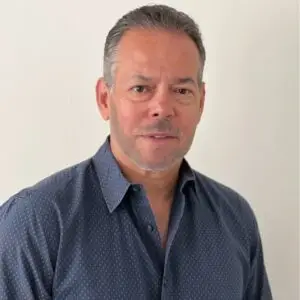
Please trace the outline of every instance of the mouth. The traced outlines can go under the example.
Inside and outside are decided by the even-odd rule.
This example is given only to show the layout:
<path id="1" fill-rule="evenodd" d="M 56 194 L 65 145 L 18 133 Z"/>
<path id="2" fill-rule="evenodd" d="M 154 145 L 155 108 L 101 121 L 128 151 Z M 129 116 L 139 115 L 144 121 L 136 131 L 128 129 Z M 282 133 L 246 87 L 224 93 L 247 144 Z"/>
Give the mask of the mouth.
<path id="1" fill-rule="evenodd" d="M 165 142 L 174 140 L 178 139 L 177 136 L 168 134 L 158 133 L 150 133 L 152 134 L 143 135 L 142 137 L 152 141 L 161 142 Z"/>
<path id="2" fill-rule="evenodd" d="M 154 135 L 150 135 L 148 136 L 144 136 L 148 138 L 161 139 L 175 139 L 175 137 L 171 136 L 160 136 Z"/>

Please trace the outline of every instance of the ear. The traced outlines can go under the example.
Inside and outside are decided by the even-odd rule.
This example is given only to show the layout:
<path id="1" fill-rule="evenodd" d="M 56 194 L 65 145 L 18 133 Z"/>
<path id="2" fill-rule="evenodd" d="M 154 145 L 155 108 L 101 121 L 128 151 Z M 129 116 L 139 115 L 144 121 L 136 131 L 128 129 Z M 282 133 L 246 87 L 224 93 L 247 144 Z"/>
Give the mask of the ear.
<path id="1" fill-rule="evenodd" d="M 109 114 L 110 116 L 109 109 L 109 89 L 106 84 L 103 78 L 99 78 L 96 85 L 96 99 L 98 108 L 100 113 L 102 117 L 105 121 L 109 120 Z"/>
<path id="2" fill-rule="evenodd" d="M 206 95 L 206 85 L 203 81 L 201 84 L 200 91 L 200 97 L 199 110 L 200 108 L 199 117 L 199 123 L 202 116 L 204 108 Z"/>
<path id="3" fill-rule="evenodd" d="M 206 86 L 205 82 L 202 82 L 200 97 L 201 97 L 200 100 L 200 107 L 201 111 L 203 111 L 205 102 L 206 94 Z"/>

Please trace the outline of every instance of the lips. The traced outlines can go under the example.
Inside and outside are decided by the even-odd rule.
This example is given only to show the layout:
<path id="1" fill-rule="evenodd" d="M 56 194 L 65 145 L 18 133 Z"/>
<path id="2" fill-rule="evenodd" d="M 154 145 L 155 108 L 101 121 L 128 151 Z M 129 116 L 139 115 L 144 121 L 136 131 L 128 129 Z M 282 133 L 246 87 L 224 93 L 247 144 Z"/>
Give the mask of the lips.
<path id="1" fill-rule="evenodd" d="M 176 136 L 167 134 L 158 134 L 155 133 L 151 134 L 143 135 L 142 137 L 147 140 L 153 143 L 158 144 L 162 144 L 160 145 L 173 141 L 174 141 L 178 138 Z"/>
<path id="2" fill-rule="evenodd" d="M 145 137 L 158 138 L 156 139 L 171 138 L 176 138 L 176 136 L 168 133 L 152 133 L 144 135 Z"/>

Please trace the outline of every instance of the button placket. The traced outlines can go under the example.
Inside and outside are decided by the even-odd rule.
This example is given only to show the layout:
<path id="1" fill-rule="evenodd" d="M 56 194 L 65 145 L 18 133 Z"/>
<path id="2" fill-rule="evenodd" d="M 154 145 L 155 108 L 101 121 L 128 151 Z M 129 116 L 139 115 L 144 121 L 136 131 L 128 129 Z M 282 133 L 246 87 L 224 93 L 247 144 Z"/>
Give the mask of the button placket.
<path id="1" fill-rule="evenodd" d="M 132 185 L 132 189 L 135 198 L 134 203 L 137 215 L 142 225 L 142 228 L 146 234 L 150 239 L 152 244 L 154 243 L 157 247 L 159 249 L 161 245 L 160 242 L 160 238 L 155 219 L 153 213 L 149 204 L 149 201 L 146 196 L 144 190 L 142 186 L 138 184 L 134 184 Z"/>

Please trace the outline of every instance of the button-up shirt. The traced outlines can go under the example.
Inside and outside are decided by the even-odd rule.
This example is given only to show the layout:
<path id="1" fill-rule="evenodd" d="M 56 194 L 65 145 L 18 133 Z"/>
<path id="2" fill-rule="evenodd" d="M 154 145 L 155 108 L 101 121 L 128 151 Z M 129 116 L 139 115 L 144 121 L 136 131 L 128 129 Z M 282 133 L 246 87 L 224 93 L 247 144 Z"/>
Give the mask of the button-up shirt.
<path id="1" fill-rule="evenodd" d="M 264 263 L 262 245 L 256 220 L 253 212 L 248 203 L 235 191 L 192 169 L 185 159 L 181 166 L 170 217 L 166 247 L 163 248 L 156 222 L 143 186 L 129 182 L 123 175 L 118 164 L 111 151 L 109 136 L 97 153 L 89 159 L 52 175 L 38 183 L 19 192 L 4 203 L 0 210 L 0 300 L 54 299 L 69 300 L 124 299 L 128 300 L 183 299 L 211 300 L 272 299 Z"/>

